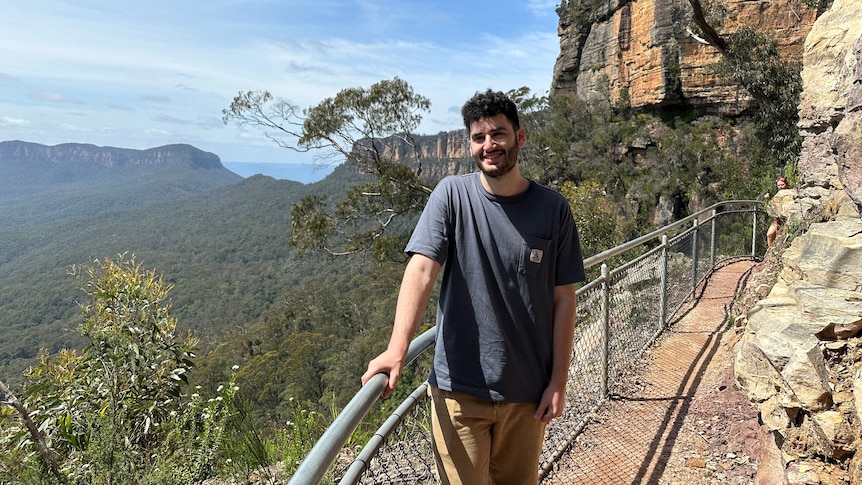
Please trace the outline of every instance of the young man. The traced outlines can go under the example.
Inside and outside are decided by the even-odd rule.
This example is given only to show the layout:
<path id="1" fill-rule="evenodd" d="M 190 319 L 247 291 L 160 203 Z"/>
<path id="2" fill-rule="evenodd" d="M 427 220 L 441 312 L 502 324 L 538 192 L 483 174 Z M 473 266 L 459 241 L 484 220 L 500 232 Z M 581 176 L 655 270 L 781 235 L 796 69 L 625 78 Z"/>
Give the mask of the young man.
<path id="1" fill-rule="evenodd" d="M 370 362 L 361 382 L 365 383 L 378 372 L 390 376 L 384 396 L 391 394 L 402 372 L 407 350 L 421 320 L 438 273 L 445 266 L 439 299 L 434 364 L 429 378 L 435 459 L 441 483 L 487 484 L 491 478 L 496 485 L 537 483 L 545 425 L 563 412 L 577 306 L 574 283 L 584 279 L 583 262 L 576 227 L 567 201 L 558 193 L 521 176 L 517 152 L 526 142 L 526 133 L 520 128 L 516 105 L 501 92 L 486 91 L 471 98 L 461 110 L 470 139 L 470 150 L 479 172 L 444 178 L 432 193 L 405 251 L 412 256 L 406 267 L 398 299 L 393 331 L 387 350 Z"/>

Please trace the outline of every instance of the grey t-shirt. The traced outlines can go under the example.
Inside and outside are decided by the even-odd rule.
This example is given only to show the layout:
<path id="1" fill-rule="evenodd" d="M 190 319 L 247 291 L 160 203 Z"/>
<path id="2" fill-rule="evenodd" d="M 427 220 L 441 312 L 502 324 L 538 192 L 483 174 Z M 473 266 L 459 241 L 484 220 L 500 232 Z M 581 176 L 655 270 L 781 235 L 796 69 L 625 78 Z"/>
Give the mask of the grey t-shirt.
<path id="1" fill-rule="evenodd" d="M 575 283 L 585 278 L 578 235 L 568 203 L 559 193 L 531 181 L 527 191 L 515 197 L 499 197 L 485 191 L 478 173 L 444 178 L 433 191 L 406 248 L 407 253 L 424 255 L 445 265 L 437 315 L 436 345 L 434 363 L 429 381 L 441 389 L 469 394 L 494 401 L 519 402 L 538 402 L 549 382 L 552 368 L 553 312 L 553 286 Z"/>

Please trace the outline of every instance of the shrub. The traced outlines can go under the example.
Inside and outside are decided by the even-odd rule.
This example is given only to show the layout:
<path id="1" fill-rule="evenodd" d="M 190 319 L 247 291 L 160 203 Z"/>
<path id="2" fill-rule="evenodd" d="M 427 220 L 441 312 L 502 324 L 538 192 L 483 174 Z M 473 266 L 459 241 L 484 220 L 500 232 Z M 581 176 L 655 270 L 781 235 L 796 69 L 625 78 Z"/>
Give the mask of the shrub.
<path id="1" fill-rule="evenodd" d="M 0 483 L 153 483 L 166 484 L 195 482 L 214 474 L 227 419 L 233 411 L 233 397 L 237 389 L 232 381 L 220 387 L 215 397 L 206 399 L 196 392 L 189 393 L 187 378 L 193 367 L 195 340 L 191 335 L 176 335 L 176 319 L 171 317 L 168 296 L 171 287 L 152 271 L 143 271 L 135 261 L 120 255 L 116 261 L 105 260 L 92 267 L 72 269 L 73 274 L 90 278 L 84 289 L 89 301 L 82 305 L 83 321 L 78 330 L 91 341 L 82 353 L 66 349 L 53 356 L 42 355 L 40 364 L 26 374 L 25 397 L 20 404 L 18 420 L 6 410 L 0 413 L 0 447 Z M 30 418 L 37 429 L 28 429 L 24 424 Z"/>

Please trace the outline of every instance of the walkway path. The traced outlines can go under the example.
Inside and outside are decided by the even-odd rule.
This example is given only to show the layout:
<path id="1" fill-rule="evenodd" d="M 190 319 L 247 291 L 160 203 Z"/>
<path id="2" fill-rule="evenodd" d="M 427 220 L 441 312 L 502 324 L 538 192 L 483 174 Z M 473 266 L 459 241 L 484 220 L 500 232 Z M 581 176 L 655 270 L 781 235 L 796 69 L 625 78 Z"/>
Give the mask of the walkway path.
<path id="1" fill-rule="evenodd" d="M 734 389 L 731 369 L 733 332 L 727 324 L 727 309 L 755 263 L 747 261 L 730 264 L 714 273 L 691 306 L 680 311 L 681 315 L 647 355 L 642 368 L 627 376 L 613 390 L 612 398 L 601 407 L 583 433 L 561 459 L 556 470 L 544 480 L 544 484 L 683 484 L 688 485 L 753 483 L 759 459 L 757 441 L 766 439 L 757 422 L 757 414 L 746 398 Z"/>

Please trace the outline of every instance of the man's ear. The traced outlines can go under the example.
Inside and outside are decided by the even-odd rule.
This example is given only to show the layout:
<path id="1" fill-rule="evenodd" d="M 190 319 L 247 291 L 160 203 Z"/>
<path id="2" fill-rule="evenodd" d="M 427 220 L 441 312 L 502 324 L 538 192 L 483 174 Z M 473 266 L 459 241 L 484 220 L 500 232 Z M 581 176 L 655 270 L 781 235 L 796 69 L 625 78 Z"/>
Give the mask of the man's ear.
<path id="1" fill-rule="evenodd" d="M 516 134 L 517 143 L 519 148 L 524 146 L 526 144 L 527 138 L 526 132 L 525 132 L 523 128 L 519 128 Z"/>

